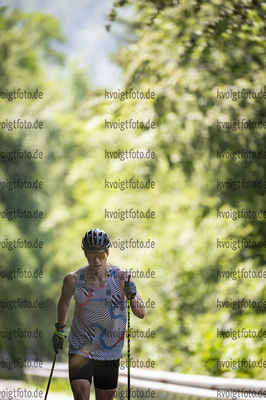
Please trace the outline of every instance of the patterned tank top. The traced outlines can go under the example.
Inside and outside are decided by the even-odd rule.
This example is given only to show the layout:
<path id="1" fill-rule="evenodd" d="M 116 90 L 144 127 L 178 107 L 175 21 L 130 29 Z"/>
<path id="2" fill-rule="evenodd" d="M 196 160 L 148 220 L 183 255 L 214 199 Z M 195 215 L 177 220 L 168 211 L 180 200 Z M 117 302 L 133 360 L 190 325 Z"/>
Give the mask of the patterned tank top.
<path id="1" fill-rule="evenodd" d="M 103 287 L 95 289 L 91 288 L 88 284 L 86 278 L 88 266 L 83 267 L 78 270 L 77 277 L 76 287 L 74 295 L 75 303 L 75 308 L 74 315 L 69 335 L 69 354 L 78 354 L 96 360 L 113 360 L 121 358 L 126 326 L 127 310 L 127 301 L 123 299 L 119 284 L 118 274 L 119 268 L 111 264 L 109 274 Z"/>

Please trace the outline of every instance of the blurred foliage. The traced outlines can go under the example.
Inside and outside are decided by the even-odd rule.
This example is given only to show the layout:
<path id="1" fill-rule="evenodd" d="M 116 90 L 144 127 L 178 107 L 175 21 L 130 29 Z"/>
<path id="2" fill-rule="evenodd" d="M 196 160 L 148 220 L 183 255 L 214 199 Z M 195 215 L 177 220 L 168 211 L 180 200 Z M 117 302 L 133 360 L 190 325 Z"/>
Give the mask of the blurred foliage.
<path id="1" fill-rule="evenodd" d="M 264 131 L 243 129 L 236 132 L 216 129 L 217 120 L 226 121 L 242 119 L 258 121 L 265 117 L 266 100 L 224 101 L 217 99 L 217 90 L 226 91 L 248 88 L 257 92 L 265 89 L 265 3 L 245 0 L 236 1 L 117 1 L 110 15 L 111 21 L 119 21 L 119 6 L 129 5 L 134 11 L 134 17 L 126 23 L 131 39 L 136 39 L 116 55 L 116 60 L 124 69 L 124 88 L 142 91 L 152 90 L 156 93 L 155 100 L 127 101 L 111 101 L 104 98 L 104 89 L 90 89 L 86 72 L 68 65 L 67 78 L 62 72 L 62 55 L 55 51 L 54 41 L 63 40 L 57 21 L 49 16 L 33 13 L 29 14 L 1 9 L 0 53 L 1 57 L 0 91 L 13 87 L 38 88 L 44 92 L 44 100 L 37 102 L 0 101 L 1 119 L 24 118 L 44 121 L 44 129 L 35 133 L 1 130 L 1 149 L 39 149 L 44 152 L 44 160 L 16 160 L 9 162 L 0 159 L 0 180 L 19 176 L 44 180 L 44 190 L 38 193 L 1 191 L 1 209 L 12 208 L 41 209 L 45 215 L 42 221 L 12 220 L 1 219 L 1 239 L 20 237 L 37 237 L 46 243 L 42 251 L 1 251 L 1 269 L 17 266 L 43 269 L 45 278 L 33 282 L 29 280 L 1 280 L 1 299 L 10 298 L 11 286 L 13 297 L 43 298 L 46 309 L 28 313 L 17 310 L 1 313 L 1 325 L 7 327 L 38 327 L 45 332 L 40 347 L 40 341 L 0 340 L 1 349 L 11 355 L 40 356 L 45 359 L 52 358 L 51 336 L 56 318 L 56 304 L 64 274 L 85 264 L 85 259 L 80 249 L 81 237 L 88 228 L 101 227 L 109 233 L 112 240 L 124 239 L 155 240 L 156 249 L 143 251 L 111 249 L 109 261 L 125 269 L 131 268 L 142 271 L 155 270 L 155 279 L 136 280 L 145 301 L 155 300 L 156 306 L 147 310 L 147 317 L 142 321 L 132 316 L 132 327 L 143 330 L 154 329 L 155 339 L 132 339 L 132 357 L 156 360 L 156 368 L 194 374 L 245 377 L 265 379 L 264 371 L 259 369 L 217 369 L 217 359 L 227 360 L 245 357 L 253 360 L 265 357 L 265 346 L 261 339 L 217 339 L 217 328 L 224 330 L 247 328 L 258 330 L 263 327 L 263 314 L 248 310 L 239 312 L 216 308 L 216 299 L 265 298 L 265 285 L 263 279 L 219 279 L 216 270 L 264 269 L 265 255 L 264 249 L 226 250 L 216 249 L 216 239 L 246 238 L 256 240 L 265 237 L 265 222 L 259 219 L 217 219 L 217 210 L 264 210 L 265 193 L 258 190 L 217 190 L 217 180 L 246 179 L 264 179 L 265 160 L 222 160 L 217 158 L 217 151 L 248 149 L 258 151 L 265 148 Z M 104 180 L 150 179 L 156 182 L 156 189 L 147 191 L 104 189 Z M 156 151 L 156 160 L 117 160 L 105 158 L 105 151 L 136 149 Z M 131 119 L 147 122 L 148 118 L 156 123 L 156 130 L 105 130 L 105 121 L 123 121 Z M 105 218 L 105 210 L 114 211 L 131 208 L 145 211 L 150 208 L 156 213 L 155 219 L 132 219 L 124 220 Z M 49 78 L 50 65 L 59 70 L 56 79 Z M 66 360 L 66 345 L 61 359 Z"/>
<path id="2" fill-rule="evenodd" d="M 263 357 L 265 350 L 261 340 L 231 339 L 217 339 L 216 329 L 224 326 L 235 329 L 245 327 L 262 328 L 262 316 L 246 310 L 240 314 L 226 310 L 216 311 L 216 299 L 265 298 L 265 285 L 262 280 L 242 279 L 218 279 L 217 270 L 259 269 L 265 266 L 265 249 L 223 250 L 216 248 L 216 239 L 225 240 L 243 238 L 257 240 L 265 238 L 265 224 L 263 219 L 217 219 L 217 211 L 256 210 L 264 209 L 265 195 L 264 190 L 217 190 L 217 179 L 224 181 L 243 178 L 254 180 L 264 179 L 266 166 L 265 159 L 255 160 L 224 160 L 217 158 L 217 151 L 237 151 L 243 149 L 258 151 L 265 148 L 265 130 L 255 129 L 225 130 L 217 129 L 217 121 L 235 121 L 243 119 L 253 121 L 265 120 L 265 100 L 222 101 L 217 98 L 217 90 L 222 91 L 249 89 L 256 92 L 265 91 L 265 3 L 254 1 L 183 1 L 128 1 L 135 9 L 135 19 L 128 24 L 129 29 L 133 26 L 137 40 L 118 53 L 116 60 L 123 67 L 125 87 L 146 91 L 150 87 L 157 95 L 149 114 L 156 123 L 157 128 L 150 142 L 156 152 L 158 161 L 152 173 L 158 183 L 160 193 L 157 197 L 158 216 L 153 233 L 157 233 L 157 251 L 153 266 L 158 269 L 157 278 L 152 285 L 153 297 L 160 298 L 161 310 L 152 323 L 161 339 L 153 354 L 166 367 L 180 372 L 232 376 L 265 378 L 264 372 L 258 369 L 220 370 L 216 364 L 217 358 L 224 360 L 236 359 L 243 356 L 252 359 Z M 127 106 L 122 106 L 121 115 L 129 117 L 132 110 Z M 119 22 L 119 2 L 116 2 L 114 9 Z"/>

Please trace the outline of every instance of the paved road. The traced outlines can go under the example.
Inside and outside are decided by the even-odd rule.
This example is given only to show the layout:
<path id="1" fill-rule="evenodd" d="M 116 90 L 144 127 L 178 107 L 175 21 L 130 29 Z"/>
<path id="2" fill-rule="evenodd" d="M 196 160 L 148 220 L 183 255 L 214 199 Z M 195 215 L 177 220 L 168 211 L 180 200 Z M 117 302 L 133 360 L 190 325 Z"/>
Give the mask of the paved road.
<path id="1" fill-rule="evenodd" d="M 28 399 L 37 400 L 44 399 L 45 392 L 46 391 L 42 389 L 44 393 L 40 396 L 40 392 L 42 390 L 33 385 L 28 384 L 23 381 L 11 380 L 0 380 L 0 400 L 30 400 Z M 48 395 L 48 400 L 73 400 L 73 396 L 68 396 L 64 394 L 55 393 L 51 391 Z M 25 390 L 28 392 L 29 396 L 22 397 Z"/>

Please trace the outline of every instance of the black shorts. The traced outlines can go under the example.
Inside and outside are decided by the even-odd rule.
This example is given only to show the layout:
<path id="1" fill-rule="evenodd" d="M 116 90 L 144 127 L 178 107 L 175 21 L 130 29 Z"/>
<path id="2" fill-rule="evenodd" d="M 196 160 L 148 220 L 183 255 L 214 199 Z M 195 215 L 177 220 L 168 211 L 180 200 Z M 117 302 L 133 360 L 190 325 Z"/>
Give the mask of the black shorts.
<path id="1" fill-rule="evenodd" d="M 95 360 L 82 356 L 74 354 L 69 354 L 69 376 L 70 382 L 77 379 L 84 379 L 88 380 L 91 384 L 93 376 L 95 388 L 102 389 L 115 389 L 117 386 L 119 367 L 119 359 L 117 360 L 108 361 Z"/>

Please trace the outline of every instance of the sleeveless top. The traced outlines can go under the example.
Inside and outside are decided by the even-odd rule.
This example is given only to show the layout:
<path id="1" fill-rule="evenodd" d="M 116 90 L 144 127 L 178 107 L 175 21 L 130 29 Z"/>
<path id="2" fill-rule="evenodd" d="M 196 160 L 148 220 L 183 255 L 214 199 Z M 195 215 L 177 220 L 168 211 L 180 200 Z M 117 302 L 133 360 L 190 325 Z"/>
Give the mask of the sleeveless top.
<path id="1" fill-rule="evenodd" d="M 127 301 L 123 299 L 119 284 L 118 274 L 119 268 L 111 264 L 110 270 L 103 287 L 94 289 L 88 285 L 86 278 L 88 266 L 83 267 L 78 270 L 77 277 L 76 287 L 74 295 L 75 303 L 75 308 L 74 315 L 68 339 L 70 344 L 69 349 L 69 354 L 78 354 L 96 360 L 115 360 L 122 357 L 122 351 L 126 327 L 127 311 Z"/>

